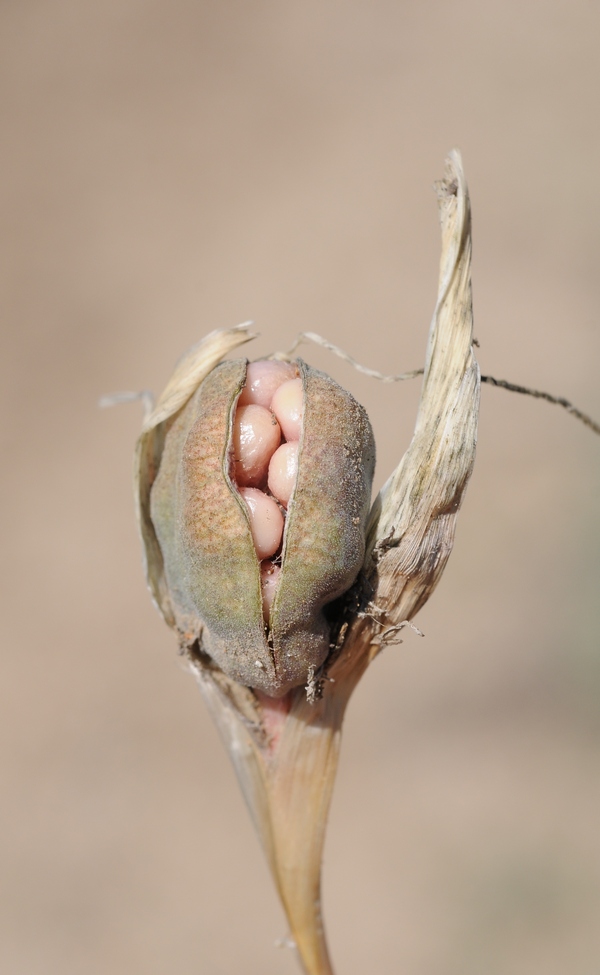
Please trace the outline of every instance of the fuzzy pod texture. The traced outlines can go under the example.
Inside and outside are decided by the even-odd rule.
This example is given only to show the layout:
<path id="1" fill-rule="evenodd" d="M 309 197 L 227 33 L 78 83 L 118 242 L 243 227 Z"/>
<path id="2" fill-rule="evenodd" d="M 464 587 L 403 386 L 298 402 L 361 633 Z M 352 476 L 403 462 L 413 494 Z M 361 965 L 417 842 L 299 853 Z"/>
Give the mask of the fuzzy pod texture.
<path id="1" fill-rule="evenodd" d="M 150 494 L 150 513 L 164 562 L 164 569 L 177 629 L 186 643 L 198 640 L 200 646 L 231 679 L 276 698 L 307 681 L 309 670 L 321 666 L 330 651 L 330 627 L 323 609 L 350 588 L 362 566 L 375 456 L 373 433 L 366 413 L 351 395 L 326 375 L 297 359 L 295 363 L 303 383 L 304 415 L 295 488 L 289 503 L 281 551 L 281 572 L 268 624 L 264 624 L 259 563 L 252 539 L 247 509 L 232 477 L 232 433 L 236 405 L 246 378 L 247 359 L 225 361 L 212 370 L 167 428 L 159 469 Z"/>

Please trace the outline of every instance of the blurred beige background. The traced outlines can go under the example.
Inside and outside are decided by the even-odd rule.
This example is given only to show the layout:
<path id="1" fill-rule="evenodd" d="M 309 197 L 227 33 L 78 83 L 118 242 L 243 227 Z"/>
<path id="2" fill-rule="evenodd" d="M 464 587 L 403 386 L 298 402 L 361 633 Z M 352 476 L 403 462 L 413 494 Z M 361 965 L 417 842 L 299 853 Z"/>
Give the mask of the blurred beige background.
<path id="1" fill-rule="evenodd" d="M 253 318 L 262 334 L 251 355 L 288 347 L 301 328 L 320 332 L 371 367 L 394 372 L 421 365 L 436 292 L 439 241 L 433 181 L 442 175 L 445 153 L 456 144 L 463 153 L 474 213 L 474 300 L 482 371 L 562 394 L 600 418 L 598 293 L 600 10 L 588 0 L 505 2 L 252 2 L 4 0 L 0 8 L 2 128 L 3 418 L 2 746 L 0 970 L 13 975 L 198 975 L 291 975 L 299 970 L 291 951 L 274 947 L 286 927 L 225 753 L 144 587 L 131 498 L 131 454 L 142 416 L 139 404 L 98 411 L 99 395 L 122 389 L 161 389 L 180 353 L 209 330 Z M 596 975 L 600 970 L 600 780 L 599 440 L 559 409 L 486 387 L 483 391 L 478 460 L 459 523 L 456 548 L 440 587 L 417 621 L 427 639 L 411 636 L 376 661 L 351 703 L 326 850 L 323 903 L 338 975 Z M 410 440 L 419 385 L 382 386 L 309 346 L 305 356 L 349 387 L 369 409 L 379 439 L 378 487 Z"/>

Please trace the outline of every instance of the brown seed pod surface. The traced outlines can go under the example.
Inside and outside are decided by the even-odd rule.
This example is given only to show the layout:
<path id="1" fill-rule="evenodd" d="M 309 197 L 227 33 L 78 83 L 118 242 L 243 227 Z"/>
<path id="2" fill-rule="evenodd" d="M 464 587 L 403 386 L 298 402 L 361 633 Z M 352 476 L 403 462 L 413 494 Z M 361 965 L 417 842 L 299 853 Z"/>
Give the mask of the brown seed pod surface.
<path id="1" fill-rule="evenodd" d="M 330 634 L 323 608 L 346 591 L 354 581 L 363 562 L 375 453 L 373 434 L 364 409 L 331 378 L 298 360 L 293 363 L 302 381 L 304 409 L 296 483 L 287 507 L 282 545 L 274 560 L 281 567 L 267 625 L 264 621 L 261 588 L 261 566 L 252 540 L 248 510 L 235 482 L 232 437 L 237 402 L 246 380 L 247 360 L 233 360 L 222 363 L 212 370 L 167 430 L 159 470 L 151 490 L 150 513 L 162 555 L 177 627 L 187 641 L 198 639 L 200 646 L 230 678 L 275 698 L 306 681 L 310 669 L 319 667 L 329 654 Z"/>

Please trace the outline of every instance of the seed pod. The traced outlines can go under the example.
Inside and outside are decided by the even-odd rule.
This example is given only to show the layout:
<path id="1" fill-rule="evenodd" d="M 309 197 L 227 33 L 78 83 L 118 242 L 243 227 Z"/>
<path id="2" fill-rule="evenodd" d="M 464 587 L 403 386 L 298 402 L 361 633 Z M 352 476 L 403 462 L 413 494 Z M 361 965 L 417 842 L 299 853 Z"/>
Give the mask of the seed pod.
<path id="1" fill-rule="evenodd" d="M 303 384 L 304 412 L 296 484 L 289 502 L 281 552 L 281 567 L 268 624 L 264 625 L 260 565 L 252 540 L 248 512 L 234 481 L 231 447 L 235 408 L 246 377 L 247 360 L 225 361 L 210 372 L 167 430 L 159 469 L 150 495 L 150 514 L 164 561 L 164 569 L 177 628 L 188 642 L 198 639 L 201 647 L 230 678 L 276 698 L 306 681 L 309 669 L 322 665 L 330 650 L 330 637 L 324 607 L 351 587 L 362 565 L 375 455 L 373 435 L 365 410 L 333 380 L 299 360 L 295 364 Z"/>

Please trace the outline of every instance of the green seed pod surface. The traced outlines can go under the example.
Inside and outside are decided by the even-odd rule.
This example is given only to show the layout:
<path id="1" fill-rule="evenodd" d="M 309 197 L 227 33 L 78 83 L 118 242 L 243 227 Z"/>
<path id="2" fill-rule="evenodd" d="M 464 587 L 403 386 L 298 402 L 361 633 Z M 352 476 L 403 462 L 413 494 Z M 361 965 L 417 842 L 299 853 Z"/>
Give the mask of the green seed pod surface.
<path id="1" fill-rule="evenodd" d="M 236 403 L 246 378 L 247 360 L 230 360 L 213 369 L 169 427 L 150 501 L 151 517 L 162 554 L 177 627 L 186 641 L 198 639 L 201 647 L 230 678 L 276 698 L 307 681 L 309 670 L 321 666 L 330 651 L 329 627 L 323 609 L 354 583 L 364 557 L 366 527 L 375 459 L 375 444 L 367 414 L 351 395 L 329 377 L 298 360 L 295 364 L 303 384 L 304 414 L 295 487 L 289 503 L 281 551 L 281 571 L 268 625 L 263 622 L 260 564 L 254 548 L 247 509 L 232 478 L 231 442 Z"/>

